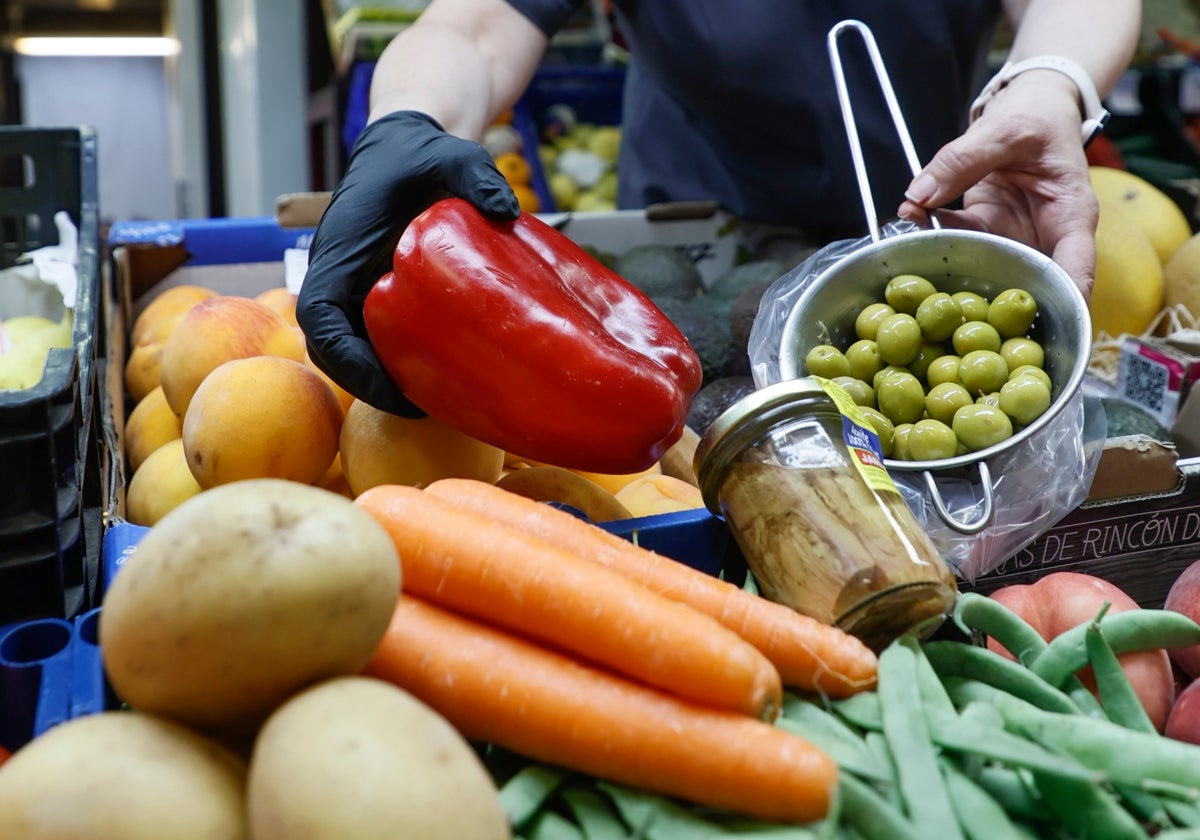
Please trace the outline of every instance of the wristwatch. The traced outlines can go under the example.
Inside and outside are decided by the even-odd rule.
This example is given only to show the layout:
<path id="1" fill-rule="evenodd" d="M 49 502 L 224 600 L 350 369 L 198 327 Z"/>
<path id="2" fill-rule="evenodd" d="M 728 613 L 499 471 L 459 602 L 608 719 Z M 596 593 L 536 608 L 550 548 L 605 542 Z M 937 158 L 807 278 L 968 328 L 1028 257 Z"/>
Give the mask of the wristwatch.
<path id="1" fill-rule="evenodd" d="M 973 103 L 970 110 L 970 119 L 973 123 L 982 113 L 987 103 L 1015 77 L 1025 71 L 1035 69 L 1050 69 L 1064 74 L 1074 82 L 1081 95 L 1083 111 L 1083 121 L 1081 129 L 1083 143 L 1085 148 L 1104 127 L 1111 114 L 1104 108 L 1093 81 L 1084 69 L 1073 61 L 1062 56 L 1042 55 L 1015 62 L 1007 62 L 987 84 Z"/>

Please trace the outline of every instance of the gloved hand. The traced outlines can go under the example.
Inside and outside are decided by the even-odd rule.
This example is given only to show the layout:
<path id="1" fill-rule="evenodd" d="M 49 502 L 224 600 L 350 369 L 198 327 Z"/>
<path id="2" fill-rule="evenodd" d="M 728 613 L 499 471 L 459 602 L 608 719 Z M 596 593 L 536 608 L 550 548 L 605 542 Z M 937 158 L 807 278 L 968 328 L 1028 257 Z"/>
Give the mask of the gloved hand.
<path id="1" fill-rule="evenodd" d="M 486 216 L 501 220 L 515 219 L 521 210 L 513 192 L 482 145 L 448 134 L 433 118 L 419 112 L 405 111 L 388 114 L 367 126 L 356 143 L 346 171 L 318 225 L 310 248 L 308 269 L 297 302 L 296 317 L 306 337 L 311 360 L 347 392 L 378 409 L 409 418 L 424 416 L 385 372 L 366 336 L 362 315 L 363 299 L 374 283 L 390 270 L 396 243 L 407 224 L 433 202 L 450 194 L 467 200 Z"/>

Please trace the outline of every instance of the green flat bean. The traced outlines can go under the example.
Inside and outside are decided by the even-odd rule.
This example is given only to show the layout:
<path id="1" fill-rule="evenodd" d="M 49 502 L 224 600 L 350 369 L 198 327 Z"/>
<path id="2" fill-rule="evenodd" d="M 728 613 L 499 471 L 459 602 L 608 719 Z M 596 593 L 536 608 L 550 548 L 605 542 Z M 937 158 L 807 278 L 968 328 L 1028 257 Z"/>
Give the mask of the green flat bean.
<path id="1" fill-rule="evenodd" d="M 627 840 L 628 832 L 625 825 L 608 799 L 591 787 L 578 786 L 565 789 L 562 794 L 563 799 L 587 840 Z"/>
<path id="2" fill-rule="evenodd" d="M 883 794 L 895 807 L 902 808 L 903 804 L 897 781 L 895 763 L 882 732 L 865 732 L 864 741 L 868 749 L 874 757 L 879 767 L 885 770 L 888 775 L 886 782 L 877 786 L 882 788 Z"/>
<path id="3" fill-rule="evenodd" d="M 922 705 L 928 714 L 943 715 L 953 715 L 956 710 L 940 679 L 938 674 L 928 659 L 921 643 L 913 635 L 904 635 L 896 642 L 906 647 L 913 653 L 916 682 Z"/>
<path id="4" fill-rule="evenodd" d="M 860 692 L 847 698 L 831 701 L 831 707 L 836 714 L 849 724 L 865 731 L 882 731 L 882 715 L 878 693 L 874 692 Z"/>
<path id="5" fill-rule="evenodd" d="M 1160 797 L 1161 803 L 1172 820 L 1177 826 L 1186 827 L 1200 828 L 1200 810 L 1189 803 L 1167 797 Z"/>
<path id="6" fill-rule="evenodd" d="M 936 641 L 924 644 L 925 655 L 937 674 L 970 678 L 982 681 L 1022 698 L 1045 710 L 1066 713 L 1082 713 L 1073 699 L 1035 674 L 1028 668 L 986 648 L 954 642 Z"/>
<path id="7" fill-rule="evenodd" d="M 1023 820 L 1044 821 L 1052 819 L 1052 814 L 1041 799 L 1041 795 L 1034 784 L 1032 774 L 1025 770 L 997 764 L 982 767 L 975 778 L 976 783 L 1000 803 L 1006 812 Z"/>
<path id="8" fill-rule="evenodd" d="M 564 781 L 564 774 L 543 765 L 531 764 L 518 771 L 500 788 L 499 795 L 501 804 L 513 825 L 520 827 L 540 810 L 546 801 Z"/>
<path id="9" fill-rule="evenodd" d="M 863 778 L 878 781 L 885 781 L 890 778 L 890 774 L 878 767 L 877 760 L 866 747 L 864 741 L 860 738 L 857 744 L 851 745 L 841 738 L 826 731 L 813 726 L 807 721 L 789 717 L 785 718 L 777 718 L 776 726 L 796 734 L 828 754 L 843 771 L 851 772 Z"/>
<path id="10" fill-rule="evenodd" d="M 1121 806 L 1117 799 L 1099 784 L 1081 782 L 1077 780 L 1035 774 L 1035 779 L 1044 800 L 1063 825 L 1076 836 L 1086 837 L 1090 840 L 1145 840 L 1149 836 L 1135 818 Z"/>
<path id="11" fill-rule="evenodd" d="M 993 703 L 1003 716 L 1007 727 L 1049 750 L 1073 757 L 1082 765 L 1104 774 L 1113 782 L 1143 787 L 1146 780 L 1158 780 L 1189 788 L 1200 788 L 1200 746 L 1126 728 L 1112 722 L 1076 715 L 1065 715 L 1044 711 L 1014 696 L 979 681 L 962 680 L 947 683 L 951 696 L 960 704 L 977 700 Z"/>
<path id="12" fill-rule="evenodd" d="M 1107 614 L 1098 622 L 1113 653 L 1120 654 L 1130 652 L 1190 646 L 1200 644 L 1200 624 L 1178 612 L 1162 609 L 1134 609 L 1121 612 Z M 1053 685 L 1060 686 L 1070 677 L 1089 664 L 1086 646 L 1086 632 L 1091 622 L 1084 622 L 1058 635 L 1029 665 L 1034 672 Z"/>
<path id="13" fill-rule="evenodd" d="M 1015 656 L 1018 661 L 1026 664 L 1046 647 L 1046 641 L 1038 632 L 1014 611 L 993 598 L 973 592 L 959 593 L 952 616 L 955 623 L 967 635 L 981 634 L 992 638 Z"/>
<path id="14" fill-rule="evenodd" d="M 1139 731 L 1157 734 L 1157 729 L 1151 720 L 1122 667 L 1099 622 L 1093 621 L 1088 624 L 1085 634 L 1085 650 L 1094 675 L 1101 703 L 1109 719 L 1118 724 Z"/>
<path id="15" fill-rule="evenodd" d="M 938 769 L 936 750 L 931 739 L 917 683 L 916 656 L 911 649 L 901 644 L 893 644 L 882 650 L 878 660 L 878 683 L 876 691 L 879 696 L 884 736 L 895 762 L 898 785 L 907 813 L 917 827 L 932 836 L 936 834 L 949 840 L 961 837 L 946 788 Z"/>
<path id="16" fill-rule="evenodd" d="M 841 778 L 839 785 L 845 823 L 868 840 L 928 840 L 929 835 L 922 832 L 897 808 L 868 784 L 850 775 L 846 775 Z"/>
<path id="17" fill-rule="evenodd" d="M 1017 830 L 1012 820 L 999 802 L 947 758 L 941 757 L 939 764 L 959 823 L 969 840 L 1020 840 L 1024 835 Z"/>

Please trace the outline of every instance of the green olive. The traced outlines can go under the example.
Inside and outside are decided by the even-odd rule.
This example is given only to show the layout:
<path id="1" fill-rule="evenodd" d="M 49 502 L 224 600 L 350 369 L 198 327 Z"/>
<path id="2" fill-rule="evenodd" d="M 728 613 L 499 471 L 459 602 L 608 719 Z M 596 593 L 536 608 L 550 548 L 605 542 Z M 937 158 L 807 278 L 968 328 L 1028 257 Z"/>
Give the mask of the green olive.
<path id="1" fill-rule="evenodd" d="M 858 338 L 874 340 L 880 323 L 890 315 L 896 314 L 896 310 L 887 303 L 877 302 L 868 305 L 859 312 L 855 321 L 855 332 Z"/>
<path id="2" fill-rule="evenodd" d="M 899 312 L 886 318 L 879 326 L 875 341 L 880 358 L 887 364 L 906 365 L 916 357 L 921 347 L 922 337 L 920 328 L 916 320 L 912 315 Z"/>
<path id="3" fill-rule="evenodd" d="M 907 365 L 908 369 L 921 380 L 926 380 L 929 365 L 935 360 L 943 355 L 943 345 L 929 342 L 922 342 L 917 354 Z"/>
<path id="4" fill-rule="evenodd" d="M 1001 346 L 1000 353 L 1008 364 L 1010 370 L 1014 370 L 1023 365 L 1029 365 L 1039 368 L 1043 368 L 1045 355 L 1042 345 L 1035 340 L 1025 337 L 1012 337 L 1005 340 Z"/>
<path id="5" fill-rule="evenodd" d="M 1007 289 L 994 297 L 990 303 L 987 317 L 987 321 L 1005 338 L 1024 336 L 1029 330 L 1033 323 L 1037 313 L 1037 303 L 1028 291 L 1021 289 Z"/>
<path id="6" fill-rule="evenodd" d="M 1053 383 L 1048 373 L 1041 366 L 1023 365 L 1014 369 L 1010 372 L 1009 379 L 1014 379 L 1021 376 L 1032 376 L 1044 382 L 1049 390 L 1053 390 Z"/>
<path id="7" fill-rule="evenodd" d="M 864 407 L 862 412 L 876 433 L 879 439 L 881 451 L 884 458 L 890 458 L 893 451 L 893 441 L 895 428 L 892 422 L 876 408 Z"/>
<path id="8" fill-rule="evenodd" d="M 987 350 L 995 352 L 999 352 L 1002 342 L 997 330 L 985 321 L 967 321 L 961 325 L 954 331 L 951 341 L 956 353 L 962 357 L 975 350 Z"/>
<path id="9" fill-rule="evenodd" d="M 925 408 L 927 416 L 946 424 L 950 424 L 956 411 L 959 407 L 975 402 L 970 392 L 962 385 L 956 382 L 945 382 L 932 387 L 927 394 L 925 400 Z"/>
<path id="10" fill-rule="evenodd" d="M 833 378 L 832 381 L 842 387 L 857 405 L 874 407 L 876 402 L 874 389 L 865 381 L 848 375 Z"/>
<path id="11" fill-rule="evenodd" d="M 938 420 L 926 418 L 914 424 L 908 436 L 908 447 L 911 460 L 920 461 L 931 461 L 947 459 L 956 456 L 958 448 L 958 439 L 951 426 Z"/>
<path id="12" fill-rule="evenodd" d="M 821 344 L 810 349 L 805 358 L 805 364 L 808 374 L 829 379 L 849 375 L 851 366 L 842 351 L 833 345 Z"/>
<path id="13" fill-rule="evenodd" d="M 1009 372 L 1006 362 L 999 353 L 988 350 L 975 350 L 964 355 L 959 364 L 959 382 L 972 394 L 977 395 L 997 391 L 1007 381 Z"/>
<path id="14" fill-rule="evenodd" d="M 1024 375 L 1008 381 L 1001 388 L 999 394 L 999 408 L 1012 419 L 1014 423 L 1020 426 L 1026 426 L 1032 423 L 1047 410 L 1051 402 L 1050 387 L 1034 376 Z"/>
<path id="15" fill-rule="evenodd" d="M 1000 408 L 977 403 L 958 408 L 952 422 L 952 428 L 958 439 L 971 451 L 979 451 L 1000 443 L 1012 436 L 1013 429 L 1010 418 Z"/>
<path id="16" fill-rule="evenodd" d="M 897 372 L 886 377 L 881 381 L 876 389 L 876 406 L 893 424 L 914 423 L 923 416 L 925 408 L 925 397 L 924 390 L 920 382 L 913 374 Z"/>
<path id="17" fill-rule="evenodd" d="M 986 321 L 990 304 L 987 299 L 978 293 L 967 291 L 959 291 L 950 296 L 959 304 L 965 321 Z"/>
<path id="18" fill-rule="evenodd" d="M 894 374 L 911 374 L 906 367 L 899 365 L 886 365 L 875 373 L 870 382 L 877 393 L 882 382 Z"/>
<path id="19" fill-rule="evenodd" d="M 886 302 L 894 308 L 897 313 L 915 315 L 921 302 L 930 295 L 936 293 L 937 289 L 930 281 L 923 277 L 912 274 L 901 274 L 890 279 L 885 288 L 884 295 Z"/>
<path id="20" fill-rule="evenodd" d="M 913 428 L 914 424 L 910 423 L 902 423 L 894 426 L 893 434 L 892 459 L 897 460 L 911 460 L 909 444 L 909 437 Z"/>
<path id="21" fill-rule="evenodd" d="M 931 362 L 926 371 L 925 377 L 927 385 L 931 388 L 947 382 L 959 383 L 958 370 L 961 357 L 954 354 L 944 354 Z"/>
<path id="22" fill-rule="evenodd" d="M 932 342 L 940 342 L 949 339 L 953 334 L 955 329 L 964 322 L 961 305 L 947 293 L 943 292 L 935 292 L 921 301 L 914 315 L 926 340 Z"/>
<path id="23" fill-rule="evenodd" d="M 877 372 L 881 370 L 885 365 L 879 354 L 875 341 L 868 339 L 860 339 L 849 346 L 844 354 L 849 364 L 849 375 L 867 382 L 871 381 Z"/>

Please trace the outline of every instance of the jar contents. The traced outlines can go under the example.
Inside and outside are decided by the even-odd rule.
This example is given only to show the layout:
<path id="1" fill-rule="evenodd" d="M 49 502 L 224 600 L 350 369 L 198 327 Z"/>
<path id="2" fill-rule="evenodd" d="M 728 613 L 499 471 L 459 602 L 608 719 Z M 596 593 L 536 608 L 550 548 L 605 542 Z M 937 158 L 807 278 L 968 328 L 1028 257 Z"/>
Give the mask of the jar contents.
<path id="1" fill-rule="evenodd" d="M 928 635 L 939 626 L 952 608 L 957 592 L 955 577 L 908 506 L 884 466 L 877 434 L 841 386 L 817 376 L 770 385 L 736 403 L 712 424 L 696 453 L 697 473 L 708 507 L 725 518 L 762 595 L 856 636 L 878 652 L 906 632 Z"/>
<path id="2" fill-rule="evenodd" d="M 867 486 L 851 467 L 794 469 L 760 461 L 745 460 L 731 465 L 723 486 L 723 509 L 762 595 L 855 635 L 877 650 L 905 631 L 928 623 L 931 633 L 955 596 L 955 579 L 898 493 L 880 493 Z"/>

